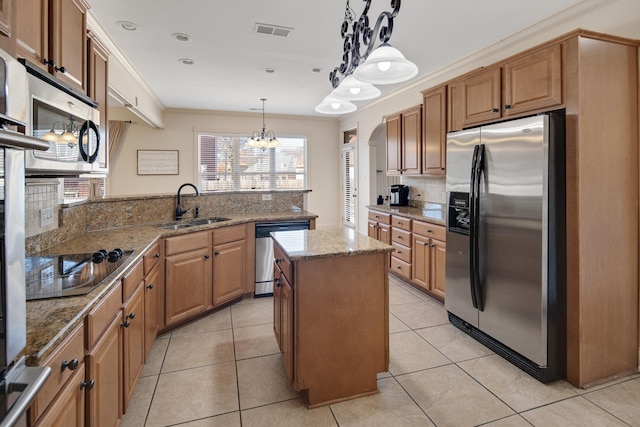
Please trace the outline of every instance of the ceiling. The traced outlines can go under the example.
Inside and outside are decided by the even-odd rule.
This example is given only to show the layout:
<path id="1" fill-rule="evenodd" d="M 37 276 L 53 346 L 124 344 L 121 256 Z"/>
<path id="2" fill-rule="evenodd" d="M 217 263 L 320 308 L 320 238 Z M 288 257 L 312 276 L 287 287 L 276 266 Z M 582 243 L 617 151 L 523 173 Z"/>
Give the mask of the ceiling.
<path id="1" fill-rule="evenodd" d="M 332 89 L 328 76 L 332 69 L 340 64 L 343 50 L 340 28 L 344 18 L 346 0 L 303 1 L 299 0 L 181 0 L 89 0 L 91 12 L 166 107 L 245 112 L 261 107 L 261 98 L 266 98 L 265 113 L 319 116 L 313 109 Z M 404 0 L 395 21 L 390 43 L 419 67 L 419 74 L 413 80 L 399 84 L 379 86 L 384 96 L 410 83 L 583 1 L 577 0 L 538 0 L 534 2 L 507 0 Z M 255 33 L 256 22 L 293 28 L 287 37 Z M 368 14 L 372 28 L 381 11 L 391 10 L 391 1 L 373 0 Z M 350 4 L 357 18 L 362 14 L 365 1 L 351 0 Z M 137 31 L 126 31 L 117 21 L 129 21 L 136 24 Z M 179 41 L 172 37 L 173 32 L 190 35 L 190 41 Z M 185 58 L 193 60 L 193 65 L 184 65 L 179 60 Z M 360 101 L 355 104 L 361 106 L 372 101 Z M 524 4 L 535 6 L 523 11 Z M 267 74 L 266 69 L 276 70 Z"/>

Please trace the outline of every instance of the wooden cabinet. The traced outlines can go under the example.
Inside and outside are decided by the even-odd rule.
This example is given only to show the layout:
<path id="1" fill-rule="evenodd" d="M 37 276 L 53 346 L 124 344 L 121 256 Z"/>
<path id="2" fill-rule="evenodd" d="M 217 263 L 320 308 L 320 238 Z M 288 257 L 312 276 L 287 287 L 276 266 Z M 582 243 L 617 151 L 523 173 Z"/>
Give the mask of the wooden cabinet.
<path id="1" fill-rule="evenodd" d="M 291 264 L 282 252 L 280 248 L 276 245 L 274 252 L 275 259 L 280 261 L 274 264 L 274 332 L 282 357 L 286 372 L 290 382 L 294 382 L 294 356 L 293 352 L 294 332 L 293 313 L 294 315 L 293 288 L 290 282 L 293 280 Z"/>
<path id="2" fill-rule="evenodd" d="M 99 119 L 99 130 L 101 143 L 99 148 L 100 152 L 97 159 L 101 172 L 108 172 L 108 97 L 107 93 L 108 89 L 108 54 L 107 50 L 98 38 L 92 32 L 88 32 L 88 39 L 87 94 L 98 103 Z"/>
<path id="3" fill-rule="evenodd" d="M 145 359 L 144 320 L 144 288 L 141 282 L 132 295 L 123 305 L 123 311 L 120 325 L 123 329 L 123 404 L 123 412 L 126 412 L 134 389 L 144 365 Z"/>
<path id="4" fill-rule="evenodd" d="M 498 119 L 502 117 L 501 98 L 501 67 L 493 67 L 459 81 L 449 84 L 449 105 L 451 110 L 449 115 L 450 119 L 449 130 L 460 130 L 465 127 L 484 122 Z"/>
<path id="5" fill-rule="evenodd" d="M 541 50 L 527 54 L 506 62 L 501 66 L 493 66 L 449 84 L 448 100 L 449 104 L 449 130 L 459 130 L 463 128 L 500 119 L 529 114 L 562 105 L 562 53 L 561 44 L 555 44 Z"/>
<path id="6" fill-rule="evenodd" d="M 391 253 L 391 272 L 407 280 L 411 280 L 412 274 L 411 256 L 412 251 L 411 244 L 411 232 L 412 220 L 404 217 L 393 215 L 392 220 L 391 239 L 392 245 L 397 250 Z"/>
<path id="7" fill-rule="evenodd" d="M 159 281 L 160 281 L 159 266 L 154 266 L 150 272 L 145 276 L 144 283 L 144 324 L 145 360 L 149 354 L 157 335 L 159 328 L 159 294 L 160 290 Z"/>
<path id="8" fill-rule="evenodd" d="M 38 421 L 35 425 L 37 427 L 83 427 L 85 424 L 85 389 L 87 386 L 84 379 L 85 373 L 85 367 L 83 362 L 73 373 L 62 389 L 59 392 L 58 396 L 46 412 Z"/>
<path id="9" fill-rule="evenodd" d="M 122 317 L 122 286 L 118 283 L 87 316 L 85 322 L 87 332 L 86 377 L 88 383 L 92 383 L 93 387 L 87 391 L 86 400 L 86 425 L 114 427 L 119 425 L 121 421 L 123 398 L 123 376 Z"/>
<path id="10" fill-rule="evenodd" d="M 418 175 L 422 173 L 422 107 L 419 105 L 397 114 L 391 115 L 386 117 L 387 127 L 387 175 Z"/>
<path id="11" fill-rule="evenodd" d="M 36 396 L 29 410 L 29 416 L 32 425 L 41 418 L 46 420 L 71 419 L 62 414 L 74 415 L 68 411 L 75 413 L 79 411 L 84 415 L 84 407 L 78 409 L 75 405 L 80 403 L 80 398 L 77 394 L 80 386 L 84 379 L 85 366 L 84 361 L 84 327 L 80 323 L 64 340 L 43 362 L 41 366 L 47 366 L 51 368 L 51 374 Z M 53 425 L 40 420 L 39 425 L 47 426 Z M 81 419 L 79 424 L 56 424 L 59 425 L 81 425 L 85 421 Z M 84 406 L 84 391 L 82 391 L 82 405 Z M 68 387 L 72 387 L 73 391 L 68 391 Z M 67 392 L 63 395 L 62 388 Z M 70 399 L 69 403 L 64 401 Z"/>
<path id="12" fill-rule="evenodd" d="M 423 131 L 423 173 L 427 175 L 444 175 L 446 166 L 446 145 L 447 123 L 447 86 L 442 86 L 438 88 L 423 92 L 423 121 L 422 125 Z"/>
<path id="13" fill-rule="evenodd" d="M 446 233 L 444 227 L 419 221 L 414 221 L 414 227 L 412 241 L 413 259 L 412 257 L 413 270 L 411 280 L 414 284 L 423 290 L 441 300 L 445 299 L 445 270 L 446 248 L 445 239 Z"/>
<path id="14" fill-rule="evenodd" d="M 11 36 L 12 20 L 12 16 L 13 0 L 0 0 L 0 34 L 9 37 Z"/>
<path id="15" fill-rule="evenodd" d="M 121 339 L 121 316 L 115 316 L 93 348 L 89 350 L 86 357 L 87 377 L 88 381 L 93 381 L 93 387 L 87 392 L 86 419 L 86 426 L 105 427 L 117 427 L 121 423 L 123 387 L 122 389 L 122 361 L 123 357 Z"/>
<path id="16" fill-rule="evenodd" d="M 369 219 L 368 224 L 368 233 L 369 237 L 373 238 L 387 244 L 391 244 L 391 229 L 390 225 L 391 221 L 391 215 L 375 211 L 370 210 L 368 216 Z"/>
<path id="17" fill-rule="evenodd" d="M 504 72 L 503 91 L 503 113 L 507 117 L 555 106 L 562 104 L 562 55 L 561 44 L 556 44 L 545 49 L 506 63 L 503 68 Z"/>
<path id="18" fill-rule="evenodd" d="M 213 245 L 213 305 L 216 306 L 242 296 L 244 294 L 245 280 L 245 268 L 247 261 L 246 234 L 246 226 L 244 224 L 212 230 Z"/>
<path id="19" fill-rule="evenodd" d="M 212 270 L 210 232 L 203 231 L 169 238 L 165 239 L 165 326 L 170 326 L 189 319 L 203 312 L 212 307 Z"/>
<path id="20" fill-rule="evenodd" d="M 388 262 L 386 253 L 359 254 L 354 256 L 289 260 L 277 241 L 274 249 L 276 257 L 282 260 L 275 268 L 277 280 L 274 302 L 274 310 L 279 311 L 280 326 L 274 325 L 274 330 L 279 331 L 279 343 L 286 370 L 294 388 L 301 392 L 307 404 L 311 408 L 351 398 L 377 393 L 376 373 L 387 371 L 389 362 L 388 333 Z M 331 281 L 327 272 L 341 279 Z M 285 273 L 288 264 L 291 268 L 289 276 Z"/>
<path id="21" fill-rule="evenodd" d="M 86 0 L 20 0 L 21 4 L 17 11 L 17 27 L 16 36 L 18 56 L 23 57 L 59 78 L 64 82 L 71 85 L 84 92 L 87 88 L 87 68 L 86 11 L 90 8 Z"/>

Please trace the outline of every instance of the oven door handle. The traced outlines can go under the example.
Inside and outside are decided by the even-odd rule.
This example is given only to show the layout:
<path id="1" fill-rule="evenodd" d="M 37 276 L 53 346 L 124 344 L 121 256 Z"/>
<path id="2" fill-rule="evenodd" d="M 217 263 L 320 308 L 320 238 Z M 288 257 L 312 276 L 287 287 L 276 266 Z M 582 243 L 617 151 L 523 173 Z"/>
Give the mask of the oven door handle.
<path id="1" fill-rule="evenodd" d="M 89 120 L 84 122 L 79 132 L 79 147 L 81 156 L 83 160 L 89 163 L 94 163 L 98 156 L 100 144 L 100 135 L 98 129 L 96 125 L 93 121 Z M 96 147 L 94 152 L 90 154 L 87 153 L 84 148 L 83 139 L 85 132 L 88 136 L 89 129 L 95 133 L 96 137 Z M 89 139 L 87 136 L 87 148 L 89 148 Z"/>
<path id="2" fill-rule="evenodd" d="M 0 422 L 0 427 L 6 427 L 13 426 L 23 415 L 27 410 L 49 376 L 52 368 L 46 367 L 30 367 L 24 366 L 24 356 L 16 364 L 14 370 L 16 370 L 15 378 L 10 374 L 7 378 L 8 388 L 10 392 L 14 391 L 22 393 L 14 403 L 9 411 Z"/>

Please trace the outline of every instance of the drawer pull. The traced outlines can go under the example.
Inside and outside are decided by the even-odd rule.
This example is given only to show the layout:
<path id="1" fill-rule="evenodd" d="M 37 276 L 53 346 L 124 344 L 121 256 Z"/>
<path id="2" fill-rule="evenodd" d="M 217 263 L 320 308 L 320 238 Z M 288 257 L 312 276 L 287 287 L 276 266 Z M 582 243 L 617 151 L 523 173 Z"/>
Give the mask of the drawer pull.
<path id="1" fill-rule="evenodd" d="M 401 266 L 397 266 L 397 269 L 400 270 L 402 269 Z"/>
<path id="2" fill-rule="evenodd" d="M 402 254 L 402 251 L 397 251 L 398 254 Z"/>
<path id="3" fill-rule="evenodd" d="M 432 233 L 433 232 L 432 229 L 428 229 L 427 232 L 428 233 Z"/>
<path id="4" fill-rule="evenodd" d="M 66 361 L 68 360 L 63 360 L 61 366 L 61 372 L 62 372 L 66 369 L 70 369 L 68 370 L 73 371 L 78 368 L 79 362 L 78 360 L 79 359 L 75 358 L 68 362 Z"/>
<path id="5" fill-rule="evenodd" d="M 402 236 L 397 236 L 398 239 L 402 239 Z"/>
<path id="6" fill-rule="evenodd" d="M 92 389 L 95 385 L 95 380 L 85 381 L 83 380 L 80 386 L 80 389 L 84 389 L 88 391 Z"/>

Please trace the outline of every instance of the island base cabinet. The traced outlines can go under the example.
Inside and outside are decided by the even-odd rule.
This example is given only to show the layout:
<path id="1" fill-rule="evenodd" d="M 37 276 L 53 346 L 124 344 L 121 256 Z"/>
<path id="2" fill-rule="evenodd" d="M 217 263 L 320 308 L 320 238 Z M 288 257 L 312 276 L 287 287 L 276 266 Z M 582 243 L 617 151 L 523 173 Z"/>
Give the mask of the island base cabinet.
<path id="1" fill-rule="evenodd" d="M 377 393 L 377 373 L 387 371 L 389 362 L 388 341 L 388 253 L 376 253 L 364 255 L 310 259 L 294 262 L 293 303 L 293 324 L 294 387 L 301 391 L 309 408 L 371 394 Z"/>

